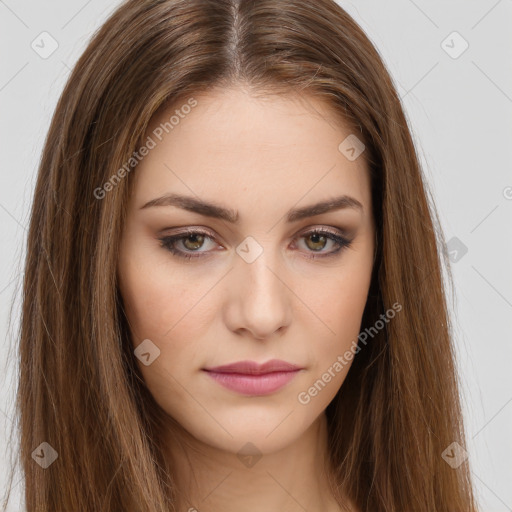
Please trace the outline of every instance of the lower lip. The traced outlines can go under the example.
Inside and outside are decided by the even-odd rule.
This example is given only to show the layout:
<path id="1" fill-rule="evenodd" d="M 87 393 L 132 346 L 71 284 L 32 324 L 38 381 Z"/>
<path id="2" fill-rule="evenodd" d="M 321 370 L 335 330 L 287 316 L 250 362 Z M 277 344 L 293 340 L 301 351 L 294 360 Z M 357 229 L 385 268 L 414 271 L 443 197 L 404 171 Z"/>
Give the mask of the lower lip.
<path id="1" fill-rule="evenodd" d="M 250 396 L 261 396 L 270 394 L 277 391 L 283 387 L 295 377 L 300 370 L 294 371 L 278 372 L 256 375 L 229 373 L 223 373 L 211 371 L 207 372 L 209 376 L 225 387 L 238 393 Z"/>

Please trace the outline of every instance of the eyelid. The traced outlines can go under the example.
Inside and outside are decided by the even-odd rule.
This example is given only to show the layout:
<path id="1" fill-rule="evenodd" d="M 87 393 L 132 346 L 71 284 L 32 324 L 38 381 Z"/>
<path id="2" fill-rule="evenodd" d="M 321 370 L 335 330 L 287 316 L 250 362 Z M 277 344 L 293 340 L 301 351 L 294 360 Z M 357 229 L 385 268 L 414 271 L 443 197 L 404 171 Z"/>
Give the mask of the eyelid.
<path id="1" fill-rule="evenodd" d="M 296 234 L 292 239 L 303 236 L 312 232 L 318 231 L 327 232 L 327 233 L 349 239 L 353 237 L 352 230 L 345 229 L 340 227 L 328 226 L 320 224 L 314 224 L 304 228 Z M 200 234 L 216 240 L 223 237 L 218 236 L 215 232 L 208 228 L 200 226 L 188 226 L 183 228 L 177 228 L 178 230 L 169 235 L 163 235 L 159 238 L 168 238 L 196 234 Z M 167 229 L 162 231 L 167 231 Z"/>
<path id="2" fill-rule="evenodd" d="M 169 235 L 163 235 L 158 239 L 164 239 L 182 237 L 191 236 L 189 235 L 198 234 L 203 235 L 215 240 L 220 238 L 215 232 L 207 228 L 200 226 L 190 226 L 192 227 L 177 228 L 178 230 Z M 164 232 L 169 229 L 165 229 Z"/>
<path id="3" fill-rule="evenodd" d="M 322 225 L 313 225 L 305 228 L 298 233 L 296 237 L 304 236 L 305 234 L 309 234 L 313 232 L 324 232 L 338 236 L 346 238 L 350 238 L 350 232 L 347 230 L 342 228 Z"/>

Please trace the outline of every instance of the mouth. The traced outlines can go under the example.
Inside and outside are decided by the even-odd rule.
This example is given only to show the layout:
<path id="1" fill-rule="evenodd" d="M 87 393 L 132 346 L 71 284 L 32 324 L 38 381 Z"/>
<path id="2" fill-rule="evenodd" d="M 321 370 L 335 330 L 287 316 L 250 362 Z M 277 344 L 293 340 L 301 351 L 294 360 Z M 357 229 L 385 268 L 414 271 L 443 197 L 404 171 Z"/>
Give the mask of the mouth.
<path id="1" fill-rule="evenodd" d="M 294 364 L 279 360 L 272 360 L 262 364 L 251 361 L 242 361 L 226 365 L 208 368 L 203 369 L 211 378 L 224 387 L 243 395 L 252 396 L 262 396 L 271 394 L 281 389 L 297 375 L 303 368 Z"/>

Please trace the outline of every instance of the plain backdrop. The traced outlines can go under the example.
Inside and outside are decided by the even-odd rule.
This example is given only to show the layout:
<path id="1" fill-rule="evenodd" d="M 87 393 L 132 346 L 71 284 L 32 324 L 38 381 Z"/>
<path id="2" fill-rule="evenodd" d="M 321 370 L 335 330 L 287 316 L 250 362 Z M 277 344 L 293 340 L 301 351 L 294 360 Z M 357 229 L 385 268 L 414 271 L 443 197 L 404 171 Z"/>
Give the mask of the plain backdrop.
<path id="1" fill-rule="evenodd" d="M 455 287 L 450 297 L 463 396 L 469 458 L 482 512 L 512 511 L 512 334 L 512 0 L 451 1 L 401 0 L 339 1 L 364 29 L 381 54 L 396 83 L 441 220 L 450 255 Z M 17 441 L 8 437 L 12 420 L 16 369 L 15 352 L 9 354 L 9 346 L 15 348 L 20 296 L 15 294 L 22 278 L 29 210 L 42 147 L 56 103 L 69 74 L 92 34 L 120 2 L 101 0 L 24 0 L 0 0 L 0 31 L 2 54 L 0 73 L 0 128 L 1 132 L 0 213 L 1 236 L 0 259 L 0 491 L 5 486 L 9 463 L 7 447 Z M 18 473 L 9 511 L 23 511 Z"/>

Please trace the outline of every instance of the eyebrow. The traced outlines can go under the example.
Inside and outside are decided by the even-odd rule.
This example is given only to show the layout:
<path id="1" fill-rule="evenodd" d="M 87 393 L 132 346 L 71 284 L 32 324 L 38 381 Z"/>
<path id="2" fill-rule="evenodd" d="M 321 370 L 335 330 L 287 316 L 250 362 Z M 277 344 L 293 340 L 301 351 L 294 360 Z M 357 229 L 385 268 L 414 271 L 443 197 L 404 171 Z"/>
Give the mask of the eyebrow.
<path id="1" fill-rule="evenodd" d="M 220 219 L 232 223 L 237 223 L 239 219 L 239 212 L 213 203 L 197 199 L 193 197 L 176 194 L 166 194 L 148 202 L 141 207 L 142 209 L 159 206 L 173 206 L 205 216 Z M 336 210 L 351 208 L 363 212 L 363 206 L 358 200 L 350 196 L 343 195 L 338 197 L 319 202 L 315 204 L 289 210 L 286 215 L 286 219 L 288 223 L 295 222 L 300 220 Z"/>

